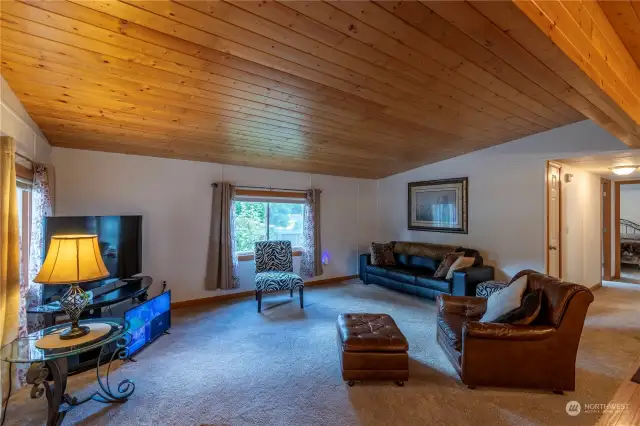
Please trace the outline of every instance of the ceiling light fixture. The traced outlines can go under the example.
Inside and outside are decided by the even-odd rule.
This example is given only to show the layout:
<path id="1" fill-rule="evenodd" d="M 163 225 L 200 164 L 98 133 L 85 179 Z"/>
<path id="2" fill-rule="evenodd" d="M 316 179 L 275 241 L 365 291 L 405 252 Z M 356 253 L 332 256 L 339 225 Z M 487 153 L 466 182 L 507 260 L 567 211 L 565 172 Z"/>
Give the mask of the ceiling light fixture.
<path id="1" fill-rule="evenodd" d="M 639 166 L 633 165 L 625 165 L 621 166 L 611 167 L 612 172 L 616 174 L 617 175 L 622 175 L 620 176 L 628 175 L 634 172 L 638 167 Z"/>

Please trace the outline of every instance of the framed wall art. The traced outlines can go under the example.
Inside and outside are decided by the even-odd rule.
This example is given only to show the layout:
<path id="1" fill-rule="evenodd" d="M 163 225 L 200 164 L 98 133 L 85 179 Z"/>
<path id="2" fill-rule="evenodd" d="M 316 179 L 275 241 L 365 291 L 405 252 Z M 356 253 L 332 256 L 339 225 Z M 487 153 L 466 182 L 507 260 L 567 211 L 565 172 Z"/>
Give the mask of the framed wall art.
<path id="1" fill-rule="evenodd" d="M 460 178 L 414 182 L 408 183 L 408 229 L 414 230 L 468 234 L 468 178 Z"/>

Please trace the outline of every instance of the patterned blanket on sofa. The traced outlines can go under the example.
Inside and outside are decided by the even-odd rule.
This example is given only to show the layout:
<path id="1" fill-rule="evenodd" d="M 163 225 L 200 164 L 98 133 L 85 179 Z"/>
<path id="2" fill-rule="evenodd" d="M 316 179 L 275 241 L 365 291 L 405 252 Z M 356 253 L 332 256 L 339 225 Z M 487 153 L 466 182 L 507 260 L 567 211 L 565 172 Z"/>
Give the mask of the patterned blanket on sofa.
<path id="1" fill-rule="evenodd" d="M 621 234 L 621 262 L 623 263 L 640 265 L 640 234 Z"/>

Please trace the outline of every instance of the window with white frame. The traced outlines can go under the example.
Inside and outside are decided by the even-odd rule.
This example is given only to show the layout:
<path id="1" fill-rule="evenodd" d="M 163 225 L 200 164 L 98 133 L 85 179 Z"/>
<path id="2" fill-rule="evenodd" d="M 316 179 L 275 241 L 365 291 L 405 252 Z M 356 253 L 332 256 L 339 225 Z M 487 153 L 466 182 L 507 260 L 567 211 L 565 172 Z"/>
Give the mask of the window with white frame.
<path id="1" fill-rule="evenodd" d="M 17 180 L 17 189 L 16 193 L 17 197 L 19 234 L 20 241 L 21 261 L 22 275 L 23 279 L 28 280 L 29 272 L 30 243 L 31 233 L 31 183 L 29 180 L 19 177 Z"/>
<path id="2" fill-rule="evenodd" d="M 235 215 L 235 234 L 236 252 L 240 255 L 248 255 L 253 254 L 255 243 L 259 241 L 266 241 L 282 240 L 291 241 L 294 251 L 300 249 L 303 244 L 303 230 L 304 200 L 297 198 L 277 198 L 240 196 L 234 201 Z"/>

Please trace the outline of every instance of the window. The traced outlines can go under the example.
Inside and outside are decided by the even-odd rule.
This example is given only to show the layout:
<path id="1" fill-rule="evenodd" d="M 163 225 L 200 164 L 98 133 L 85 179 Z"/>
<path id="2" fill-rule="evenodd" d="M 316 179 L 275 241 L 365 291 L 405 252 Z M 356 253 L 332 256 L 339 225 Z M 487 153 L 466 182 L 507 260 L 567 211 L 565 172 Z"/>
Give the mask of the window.
<path id="1" fill-rule="evenodd" d="M 267 240 L 284 240 L 291 241 L 292 247 L 300 249 L 303 242 L 303 223 L 304 207 L 303 200 L 294 199 L 280 200 L 251 199 L 250 197 L 244 197 L 234 202 L 235 210 L 235 234 L 236 250 L 238 254 L 245 255 L 242 260 L 249 260 L 252 256 L 245 256 L 253 253 L 255 242 Z"/>
<path id="2" fill-rule="evenodd" d="M 31 183 L 19 178 L 18 177 L 17 188 L 18 220 L 22 273 L 23 279 L 28 280 L 29 274 L 30 241 L 31 219 Z"/>

